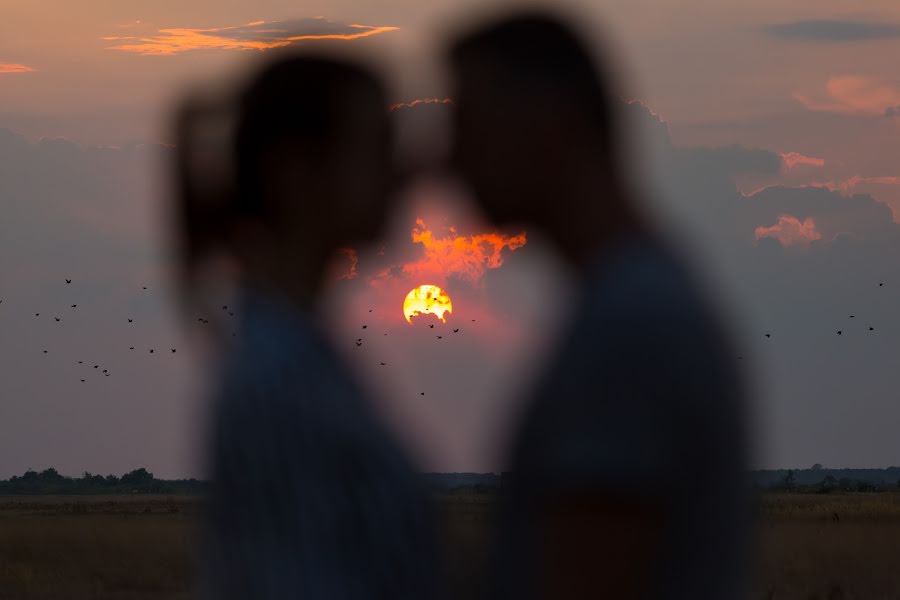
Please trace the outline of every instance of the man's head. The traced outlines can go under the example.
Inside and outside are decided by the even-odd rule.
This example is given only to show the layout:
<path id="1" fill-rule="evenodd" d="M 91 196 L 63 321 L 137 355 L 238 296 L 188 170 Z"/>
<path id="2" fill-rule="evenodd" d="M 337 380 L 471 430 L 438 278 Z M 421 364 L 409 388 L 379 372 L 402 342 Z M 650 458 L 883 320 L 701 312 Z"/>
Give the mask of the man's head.
<path id="1" fill-rule="evenodd" d="M 608 188 L 610 197 L 594 199 L 599 203 L 616 203 L 621 197 L 615 112 L 618 101 L 608 87 L 608 77 L 597 68 L 584 46 L 567 26 L 548 16 L 525 14 L 488 25 L 456 41 L 448 52 L 457 110 L 455 162 L 462 175 L 470 182 L 489 216 L 500 222 L 529 221 L 552 226 L 559 210 L 578 208 L 566 204 L 579 199 L 571 190 L 584 185 L 587 177 Z M 595 213 L 598 207 L 583 207 Z"/>
<path id="2" fill-rule="evenodd" d="M 370 238 L 378 233 L 384 216 L 391 171 L 390 152 L 391 144 L 386 95 L 380 81 L 361 67 L 326 58 L 300 56 L 285 58 L 266 67 L 250 84 L 240 98 L 236 143 L 236 210 L 243 218 L 260 221 L 274 235 L 304 235 L 310 246 L 335 247 Z"/>

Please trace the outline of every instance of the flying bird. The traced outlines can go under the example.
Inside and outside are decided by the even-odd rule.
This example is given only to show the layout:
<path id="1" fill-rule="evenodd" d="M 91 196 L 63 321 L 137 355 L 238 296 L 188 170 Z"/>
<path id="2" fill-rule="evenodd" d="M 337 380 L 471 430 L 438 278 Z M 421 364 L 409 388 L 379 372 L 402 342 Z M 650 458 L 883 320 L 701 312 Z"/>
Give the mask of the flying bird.
<path id="1" fill-rule="evenodd" d="M 72 280 L 70 279 L 65 279 L 66 284 L 71 284 Z"/>
<path id="2" fill-rule="evenodd" d="M 380 364 L 381 366 L 385 366 L 386 364 L 385 362 L 381 362 Z"/>
<path id="3" fill-rule="evenodd" d="M 442 339 L 442 336 L 438 335 L 437 337 L 436 335 L 437 339 Z"/>
<path id="4" fill-rule="evenodd" d="M 154 353 L 154 350 L 153 349 L 149 349 L 149 353 Z"/>
<path id="5" fill-rule="evenodd" d="M 176 353 L 176 349 L 172 348 L 171 351 L 172 353 Z"/>
<path id="6" fill-rule="evenodd" d="M 35 313 L 36 318 L 37 317 L 40 316 L 40 313 Z"/>
<path id="7" fill-rule="evenodd" d="M 44 355 L 45 354 L 48 353 L 48 350 L 44 349 L 46 350 L 43 350 Z"/>
<path id="8" fill-rule="evenodd" d="M 433 329 L 434 328 L 434 324 L 430 324 L 429 327 Z"/>
<path id="9" fill-rule="evenodd" d="M 129 350 L 134 350 L 134 347 L 129 347 Z"/>
<path id="10" fill-rule="evenodd" d="M 148 288 L 145 286 L 143 286 L 142 289 L 145 290 Z"/>
<path id="11" fill-rule="evenodd" d="M 362 328 L 363 329 L 367 329 L 367 325 L 363 325 Z"/>
<path id="12" fill-rule="evenodd" d="M 368 313 L 369 311 L 369 313 L 373 312 L 373 309 L 369 309 Z"/>
<path id="13" fill-rule="evenodd" d="M 73 308 L 76 308 L 77 306 L 77 304 L 74 304 L 69 307 Z"/>
<path id="14" fill-rule="evenodd" d="M 770 333 L 766 333 L 765 336 L 767 338 L 771 338 L 771 334 Z"/>
<path id="15" fill-rule="evenodd" d="M 82 379 L 79 381 L 84 382 L 85 382 L 85 379 Z"/>
<path id="16" fill-rule="evenodd" d="M 842 331 L 840 330 L 839 329 L 836 333 L 838 334 L 836 335 L 840 335 L 838 336 L 842 335 Z"/>
<path id="17" fill-rule="evenodd" d="M 96 369 L 100 366 L 98 365 L 94 365 L 93 368 Z"/>
<path id="18" fill-rule="evenodd" d="M 78 361 L 78 364 L 83 364 L 83 361 Z"/>
<path id="19" fill-rule="evenodd" d="M 849 318 L 855 318 L 855 315 L 849 315 Z"/>
<path id="20" fill-rule="evenodd" d="M 455 333 L 457 333 L 460 331 L 458 330 L 460 329 L 457 328 L 453 329 L 454 334 Z"/>
<path id="21" fill-rule="evenodd" d="M 426 394 L 423 392 L 421 392 L 420 395 L 423 396 Z"/>
<path id="22" fill-rule="evenodd" d="M 879 285 L 879 287 L 883 287 L 884 283 L 883 285 L 883 282 L 880 282 Z"/>
<path id="23" fill-rule="evenodd" d="M 59 317 L 55 317 L 55 321 L 58 322 L 60 321 L 60 318 Z"/>
<path id="24" fill-rule="evenodd" d="M 132 323 L 133 321 L 133 319 L 131 318 L 129 318 L 127 319 L 129 323 Z"/>
<path id="25" fill-rule="evenodd" d="M 874 327 L 870 326 L 869 329 L 869 331 L 874 331 Z"/>
<path id="26" fill-rule="evenodd" d="M 358 347 L 359 347 L 363 344 L 360 342 L 355 342 Z"/>

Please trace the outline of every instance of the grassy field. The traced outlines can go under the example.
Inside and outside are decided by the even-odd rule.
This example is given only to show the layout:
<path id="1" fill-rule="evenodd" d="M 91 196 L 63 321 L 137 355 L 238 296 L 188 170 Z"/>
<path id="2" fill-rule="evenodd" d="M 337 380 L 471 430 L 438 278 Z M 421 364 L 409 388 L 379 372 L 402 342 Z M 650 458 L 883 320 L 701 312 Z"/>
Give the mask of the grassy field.
<path id="1" fill-rule="evenodd" d="M 0 497 L 0 598 L 12 600 L 51 599 L 134 600 L 179 599 L 191 597 L 195 533 L 200 505 L 196 499 L 138 495 L 126 496 L 52 497 Z M 840 495 L 766 494 L 760 498 L 753 585 L 747 598 L 817 600 L 900 598 L 900 493 Z M 488 533 L 495 506 L 493 494 L 458 493 L 438 496 L 437 504 L 445 550 L 447 588 L 453 598 L 473 598 L 485 578 L 488 550 Z"/>

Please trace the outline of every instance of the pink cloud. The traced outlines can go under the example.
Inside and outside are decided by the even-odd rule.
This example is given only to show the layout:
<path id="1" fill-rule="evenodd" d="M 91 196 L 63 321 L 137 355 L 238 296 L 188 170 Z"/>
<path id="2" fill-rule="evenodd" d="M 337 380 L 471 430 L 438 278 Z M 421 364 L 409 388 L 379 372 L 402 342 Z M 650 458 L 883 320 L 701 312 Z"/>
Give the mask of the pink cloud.
<path id="1" fill-rule="evenodd" d="M 792 97 L 811 110 L 821 112 L 830 112 L 853 115 L 884 116 L 888 108 L 900 105 L 900 86 L 867 77 L 847 75 L 828 78 L 824 95 L 820 93 L 810 94 L 795 92 Z"/>
<path id="2" fill-rule="evenodd" d="M 788 170 L 803 165 L 817 167 L 824 167 L 825 163 L 825 159 L 807 156 L 797 152 L 790 152 L 779 154 L 782 158 L 784 165 Z"/>
<path id="3" fill-rule="evenodd" d="M 900 185 L 900 177 L 893 176 L 873 177 L 864 177 L 856 175 L 844 180 L 832 181 L 812 182 L 808 185 L 811 187 L 823 188 L 832 191 L 838 191 L 845 194 L 849 193 L 852 189 L 862 184 L 891 185 Z"/>
<path id="4" fill-rule="evenodd" d="M 12 74 L 33 72 L 36 70 L 24 64 L 10 63 L 0 63 L 0 74 Z"/>
<path id="5" fill-rule="evenodd" d="M 403 102 L 392 104 L 389 108 L 390 112 L 401 108 L 408 108 L 423 104 L 454 104 L 453 100 L 449 98 L 425 98 L 421 99 L 417 99 L 409 102 Z"/>
<path id="6" fill-rule="evenodd" d="M 810 216 L 801 222 L 798 218 L 791 215 L 783 214 L 778 217 L 777 222 L 770 226 L 760 226 L 755 229 L 755 236 L 757 240 L 768 237 L 777 239 L 783 246 L 806 245 L 813 241 L 822 239 L 822 235 L 817 230 L 814 221 Z"/>

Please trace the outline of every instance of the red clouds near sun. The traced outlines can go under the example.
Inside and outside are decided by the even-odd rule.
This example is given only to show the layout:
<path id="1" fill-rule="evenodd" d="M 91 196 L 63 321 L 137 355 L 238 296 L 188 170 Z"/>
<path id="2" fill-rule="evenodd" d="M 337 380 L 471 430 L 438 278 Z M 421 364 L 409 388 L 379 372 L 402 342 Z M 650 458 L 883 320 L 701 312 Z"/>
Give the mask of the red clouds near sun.
<path id="1" fill-rule="evenodd" d="M 401 272 L 411 280 L 433 280 L 444 281 L 452 275 L 475 286 L 480 285 L 485 271 L 503 266 L 504 258 L 503 249 L 513 251 L 524 246 L 527 241 L 526 232 L 522 232 L 517 235 L 509 236 L 499 233 L 479 233 L 468 236 L 460 235 L 454 227 L 450 227 L 447 235 L 439 236 L 427 227 L 423 219 L 417 219 L 416 225 L 411 232 L 412 242 L 422 245 L 423 253 L 421 257 L 402 265 Z"/>

